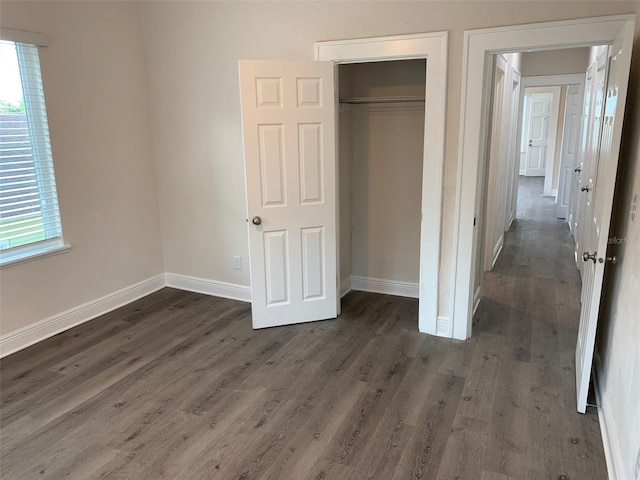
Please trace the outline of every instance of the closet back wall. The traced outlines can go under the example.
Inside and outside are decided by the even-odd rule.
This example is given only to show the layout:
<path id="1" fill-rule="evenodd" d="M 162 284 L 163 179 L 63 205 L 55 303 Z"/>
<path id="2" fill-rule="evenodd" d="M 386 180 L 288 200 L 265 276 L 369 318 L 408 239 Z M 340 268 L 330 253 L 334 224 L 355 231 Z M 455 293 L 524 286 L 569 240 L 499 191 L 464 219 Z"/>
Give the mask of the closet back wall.
<path id="1" fill-rule="evenodd" d="M 344 240 L 341 249 L 343 261 L 351 260 L 350 273 L 346 264 L 341 267 L 343 282 L 347 276 L 417 284 L 419 279 L 421 186 L 424 130 L 424 103 L 410 103 L 342 105 L 340 148 L 341 173 L 350 174 L 350 183 L 341 178 L 341 198 L 351 199 L 349 203 L 341 206 L 342 228 L 349 228 L 346 218 L 350 218 L 351 236 L 350 256 L 346 251 L 350 246 Z M 340 66 L 340 98 L 407 95 L 424 95 L 426 63 L 422 60 L 365 63 Z M 349 161 L 351 166 L 342 166 Z M 343 232 L 342 239 L 348 236 Z"/>

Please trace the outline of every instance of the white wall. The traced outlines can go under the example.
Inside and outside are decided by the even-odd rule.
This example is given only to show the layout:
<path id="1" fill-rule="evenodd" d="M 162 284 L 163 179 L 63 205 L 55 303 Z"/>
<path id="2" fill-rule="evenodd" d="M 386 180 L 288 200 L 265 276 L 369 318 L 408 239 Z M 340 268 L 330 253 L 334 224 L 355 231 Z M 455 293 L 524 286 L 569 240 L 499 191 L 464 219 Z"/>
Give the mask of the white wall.
<path id="1" fill-rule="evenodd" d="M 362 105 L 353 109 L 352 225 L 353 233 L 352 256 L 352 275 L 411 283 L 419 283 L 421 188 L 424 127 L 424 106 L 400 106 L 370 107 Z"/>
<path id="2" fill-rule="evenodd" d="M 352 208 L 352 120 L 353 117 L 351 109 L 346 106 L 339 109 L 339 133 L 338 137 L 339 147 L 339 173 L 338 177 L 339 199 L 339 213 L 340 217 L 339 230 L 340 243 L 339 248 L 340 270 L 340 277 L 341 285 L 344 285 L 345 291 L 349 289 L 352 272 L 352 218 L 351 214 Z"/>
<path id="3" fill-rule="evenodd" d="M 463 33 L 467 29 L 612 14 L 634 12 L 635 2 L 545 2 L 446 2 L 140 2 L 150 85 L 151 116 L 166 271 L 249 286 L 249 272 L 232 270 L 232 255 L 248 255 L 237 63 L 239 58 L 306 60 L 313 59 L 313 45 L 316 41 L 448 30 L 450 34 L 446 138 L 446 158 L 444 172 L 443 210 L 440 292 L 440 315 L 448 316 L 457 168 Z"/>
<path id="4" fill-rule="evenodd" d="M 419 103 L 397 104 L 343 105 L 340 121 L 349 125 L 340 125 L 340 151 L 350 146 L 349 158 L 340 158 L 342 173 L 345 163 L 350 162 L 350 180 L 348 196 L 349 200 L 348 224 L 343 220 L 340 225 L 344 227 L 342 241 L 351 232 L 351 240 L 340 246 L 342 251 L 349 249 L 350 265 L 349 275 L 418 284 L 419 278 L 421 188 L 424 136 L 424 103 Z M 340 66 L 340 98 L 403 95 L 425 95 L 425 60 L 367 63 Z M 343 273 L 347 266 L 342 264 Z"/>
<path id="5" fill-rule="evenodd" d="M 505 223 L 507 205 L 511 203 L 508 193 L 513 180 L 509 173 L 513 170 L 516 159 L 513 153 L 513 147 L 517 133 L 517 124 L 512 121 L 512 113 L 515 105 L 519 103 L 518 91 L 513 90 L 513 71 L 519 71 L 521 54 L 514 53 L 500 56 L 505 61 L 503 74 L 497 67 L 495 73 L 492 106 L 492 123 L 489 135 L 490 140 L 485 184 L 481 191 L 486 191 L 484 211 L 480 214 L 484 229 L 484 258 L 478 257 L 474 283 L 476 292 L 480 286 L 482 273 L 491 270 L 502 248 L 506 227 Z"/>
<path id="6" fill-rule="evenodd" d="M 558 75 L 584 73 L 589 64 L 590 49 L 586 47 L 579 48 L 563 49 L 541 52 L 526 52 L 522 54 L 522 76 L 535 76 Z"/>
<path id="7" fill-rule="evenodd" d="M 93 2 L 43 3 L 2 1 L 1 23 L 4 27 L 41 33 L 49 36 L 50 46 L 39 49 L 64 237 L 73 247 L 69 253 L 36 260 L 0 270 L 0 331 L 3 335 L 144 280 L 163 272 L 161 244 L 148 119 L 147 86 L 139 14 L 136 4 L 123 2 L 101 3 Z"/>
<path id="8" fill-rule="evenodd" d="M 556 194 L 557 193 L 561 161 L 562 159 L 562 147 L 564 131 L 564 126 L 566 109 L 567 91 L 568 86 L 564 85 L 561 88 L 561 92 L 559 102 L 558 123 L 557 123 L 555 144 L 554 161 L 552 184 L 552 188 Z M 587 67 L 585 65 L 585 73 Z"/>

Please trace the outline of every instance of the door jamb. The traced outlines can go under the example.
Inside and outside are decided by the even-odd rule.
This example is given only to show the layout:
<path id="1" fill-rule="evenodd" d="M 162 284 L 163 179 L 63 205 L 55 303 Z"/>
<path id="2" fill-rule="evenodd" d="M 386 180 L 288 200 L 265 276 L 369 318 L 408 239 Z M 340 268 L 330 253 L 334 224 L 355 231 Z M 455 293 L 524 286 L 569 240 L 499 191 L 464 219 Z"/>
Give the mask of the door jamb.
<path id="1" fill-rule="evenodd" d="M 443 176 L 445 136 L 448 41 L 448 31 L 422 34 L 393 36 L 347 40 L 316 42 L 315 49 L 315 61 L 332 61 L 336 64 L 413 59 L 427 59 L 425 90 L 426 95 L 421 210 L 422 214 L 420 248 L 419 318 L 418 323 L 419 331 L 435 335 L 452 337 L 450 317 L 438 317 L 439 271 L 441 240 Z M 339 209 L 339 197 L 336 203 Z M 339 233 L 337 243 L 339 249 Z M 340 278 L 337 282 L 339 288 Z"/>
<path id="2" fill-rule="evenodd" d="M 469 339 L 472 333 L 473 269 L 474 261 L 473 238 L 476 233 L 473 223 L 476 206 L 476 192 L 484 161 L 483 155 L 486 139 L 486 116 L 488 99 L 487 58 L 490 54 L 507 52 L 540 51 L 553 49 L 611 44 L 619 33 L 628 25 L 634 23 L 634 14 L 622 15 L 474 30 L 464 31 L 462 100 L 461 105 L 461 124 L 457 178 L 456 218 L 454 228 L 454 252 L 453 256 L 450 311 L 453 324 L 453 337 L 459 339 Z M 477 78 L 483 78 L 484 82 L 478 82 Z"/>

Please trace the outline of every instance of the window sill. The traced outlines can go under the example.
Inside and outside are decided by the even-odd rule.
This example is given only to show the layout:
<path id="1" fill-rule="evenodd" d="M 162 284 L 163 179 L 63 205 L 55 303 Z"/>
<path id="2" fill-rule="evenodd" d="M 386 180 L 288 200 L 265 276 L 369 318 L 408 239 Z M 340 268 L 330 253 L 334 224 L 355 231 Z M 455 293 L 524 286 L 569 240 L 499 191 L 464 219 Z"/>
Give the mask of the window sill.
<path id="1" fill-rule="evenodd" d="M 71 245 L 62 243 L 56 243 L 54 244 L 43 245 L 39 247 L 12 253 L 0 253 L 0 269 L 4 269 L 45 257 L 56 255 L 68 252 L 71 250 Z"/>

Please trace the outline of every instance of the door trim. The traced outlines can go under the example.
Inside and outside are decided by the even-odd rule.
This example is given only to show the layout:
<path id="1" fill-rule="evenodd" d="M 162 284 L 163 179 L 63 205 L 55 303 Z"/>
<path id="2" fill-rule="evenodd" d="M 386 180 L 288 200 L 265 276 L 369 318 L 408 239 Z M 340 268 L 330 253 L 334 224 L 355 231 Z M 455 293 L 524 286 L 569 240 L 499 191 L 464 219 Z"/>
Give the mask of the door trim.
<path id="1" fill-rule="evenodd" d="M 473 293 L 472 289 L 474 257 L 473 238 L 475 234 L 473 222 L 476 205 L 476 190 L 484 179 L 479 174 L 483 171 L 487 121 L 490 75 L 488 56 L 497 53 L 547 50 L 561 48 L 612 44 L 617 35 L 628 25 L 633 25 L 635 15 L 612 16 L 465 31 L 463 53 L 463 74 L 458 166 L 457 171 L 455 219 L 453 240 L 454 246 L 451 287 L 452 292 L 450 310 L 453 323 L 453 338 L 469 339 L 472 332 Z M 483 78 L 484 82 L 478 82 L 478 78 Z"/>
<path id="2" fill-rule="evenodd" d="M 521 76 L 523 88 L 533 87 L 556 86 L 569 85 L 584 84 L 585 74 L 580 74 L 557 75 L 543 76 Z"/>
<path id="3" fill-rule="evenodd" d="M 336 64 L 413 59 L 427 59 L 425 117 L 421 211 L 422 215 L 420 249 L 419 317 L 418 326 L 420 332 L 442 336 L 451 337 L 452 333 L 450 322 L 438 321 L 438 309 L 439 275 L 444 155 L 445 137 L 448 36 L 448 32 L 437 32 L 433 33 L 319 42 L 315 43 L 315 61 L 332 61 Z"/>

